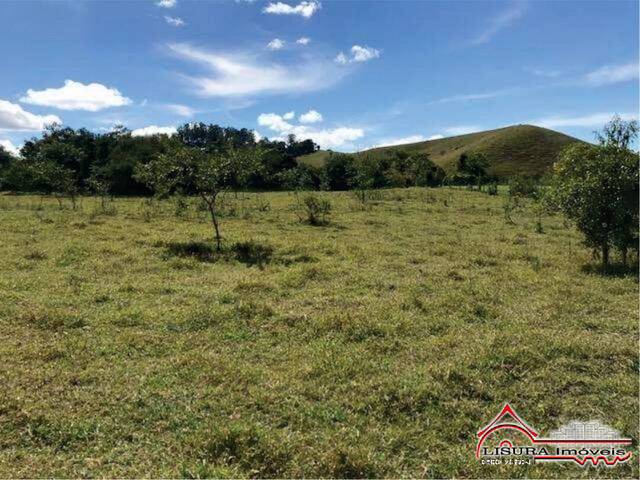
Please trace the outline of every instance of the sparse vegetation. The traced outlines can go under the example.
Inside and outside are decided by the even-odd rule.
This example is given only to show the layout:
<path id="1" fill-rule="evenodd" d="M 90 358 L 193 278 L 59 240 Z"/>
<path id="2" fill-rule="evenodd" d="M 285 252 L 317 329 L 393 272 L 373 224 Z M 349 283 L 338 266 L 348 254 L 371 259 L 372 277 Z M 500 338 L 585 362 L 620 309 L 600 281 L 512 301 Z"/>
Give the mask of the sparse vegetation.
<path id="1" fill-rule="evenodd" d="M 91 220 L 91 212 L 100 207 L 100 198 L 83 198 L 76 210 L 58 208 L 55 198 L 0 195 L 3 234 L 0 238 L 0 321 L 4 334 L 0 402 L 0 475 L 7 477 L 507 477 L 638 477 L 638 463 L 598 470 L 563 466 L 495 466 L 490 472 L 473 458 L 477 431 L 507 399 L 538 428 L 546 433 L 568 419 L 602 418 L 626 435 L 635 436 L 638 416 L 637 347 L 637 276 L 629 270 L 610 277 L 593 270 L 589 251 L 578 246 L 583 236 L 561 217 L 544 214 L 545 236 L 534 233 L 538 215 L 531 201 L 523 201 L 515 226 L 504 222 L 501 204 L 508 196 L 502 185 L 496 197 L 462 188 L 384 190 L 368 210 L 354 209 L 350 193 L 317 193 L 331 202 L 332 223 L 326 228 L 311 228 L 297 220 L 290 193 L 246 193 L 245 206 L 267 201 L 270 209 L 253 209 L 251 217 L 225 216 L 225 247 L 220 254 L 208 240 L 211 230 L 206 217 L 193 208 L 177 218 L 174 199 L 114 198 L 115 214 Z"/>

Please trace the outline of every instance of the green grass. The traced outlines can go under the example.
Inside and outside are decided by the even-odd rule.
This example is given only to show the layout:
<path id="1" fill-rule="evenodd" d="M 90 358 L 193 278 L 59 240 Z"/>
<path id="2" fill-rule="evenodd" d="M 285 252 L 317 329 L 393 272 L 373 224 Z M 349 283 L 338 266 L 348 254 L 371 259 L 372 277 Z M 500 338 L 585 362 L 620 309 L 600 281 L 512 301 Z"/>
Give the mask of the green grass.
<path id="1" fill-rule="evenodd" d="M 480 152 L 486 154 L 490 162 L 490 173 L 501 178 L 506 178 L 518 175 L 538 176 L 548 172 L 552 165 L 556 161 L 558 153 L 566 146 L 579 140 L 555 131 L 529 125 L 517 125 L 504 128 L 429 141 L 390 147 L 385 147 L 368 150 L 361 153 L 375 157 L 395 149 L 401 149 L 410 153 L 426 152 L 434 162 L 450 173 L 456 169 L 456 162 L 462 153 Z M 300 158 L 301 162 L 317 167 L 322 166 L 329 154 L 325 151 L 319 151 Z"/>
<path id="2" fill-rule="evenodd" d="M 529 208 L 515 215 L 515 226 L 504 221 L 503 198 L 462 189 L 388 190 L 364 208 L 347 193 L 323 194 L 334 203 L 330 224 L 320 228 L 301 223 L 293 209 L 295 197 L 288 193 L 252 194 L 236 200 L 231 195 L 221 225 L 226 247 L 221 255 L 212 250 L 212 230 L 203 211 L 178 209 L 168 200 L 157 205 L 138 198 L 117 199 L 109 215 L 98 214 L 98 200 L 85 198 L 79 211 L 58 210 L 55 200 L 21 196 L 0 196 L 0 327 L 3 335 L 0 345 L 0 477 L 581 477 L 638 478 L 637 456 L 629 464 L 611 469 L 553 465 L 486 467 L 474 459 L 475 434 L 508 400 L 535 429 L 545 434 L 572 419 L 599 419 L 633 438 L 636 456 L 638 433 L 638 339 L 637 278 L 633 275 L 604 276 L 592 272 L 590 252 L 581 246 L 581 235 L 556 217 L 542 219 L 544 233 L 536 233 L 536 218 Z"/>

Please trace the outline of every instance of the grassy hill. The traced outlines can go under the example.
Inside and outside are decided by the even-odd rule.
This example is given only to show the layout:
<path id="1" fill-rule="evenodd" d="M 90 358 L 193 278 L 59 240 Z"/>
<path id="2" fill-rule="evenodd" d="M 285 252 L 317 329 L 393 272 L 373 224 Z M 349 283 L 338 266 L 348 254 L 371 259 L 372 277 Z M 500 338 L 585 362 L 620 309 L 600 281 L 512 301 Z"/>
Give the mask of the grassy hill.
<path id="1" fill-rule="evenodd" d="M 455 169 L 456 161 L 462 153 L 479 152 L 486 154 L 490 161 L 490 173 L 504 178 L 519 174 L 530 175 L 540 175 L 548 171 L 562 149 L 569 144 L 580 140 L 555 131 L 530 125 L 518 125 L 508 127 L 441 139 L 388 147 L 376 148 L 357 153 L 375 156 L 386 155 L 389 151 L 401 149 L 410 153 L 427 152 L 433 161 L 449 172 Z M 329 155 L 328 151 L 319 151 L 300 158 L 299 161 L 315 166 L 321 166 Z"/>

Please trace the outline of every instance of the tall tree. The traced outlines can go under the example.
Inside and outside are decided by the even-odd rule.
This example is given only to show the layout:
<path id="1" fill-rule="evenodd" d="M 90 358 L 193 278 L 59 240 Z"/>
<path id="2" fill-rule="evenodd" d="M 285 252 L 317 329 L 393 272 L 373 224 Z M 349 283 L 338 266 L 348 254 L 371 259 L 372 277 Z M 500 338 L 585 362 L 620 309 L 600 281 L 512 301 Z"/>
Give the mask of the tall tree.
<path id="1" fill-rule="evenodd" d="M 585 236 L 586 245 L 599 250 L 601 255 L 603 269 L 607 269 L 610 262 L 610 250 L 616 247 L 621 253 L 624 264 L 627 260 L 627 252 L 630 247 L 637 246 L 638 234 L 638 199 L 639 165 L 638 154 L 627 147 L 637 138 L 638 128 L 637 122 L 625 122 L 615 117 L 597 136 L 600 145 L 580 144 L 573 144 L 563 151 L 554 167 L 554 174 L 548 196 L 550 204 L 564 213 L 567 217 L 575 222 L 578 228 Z"/>

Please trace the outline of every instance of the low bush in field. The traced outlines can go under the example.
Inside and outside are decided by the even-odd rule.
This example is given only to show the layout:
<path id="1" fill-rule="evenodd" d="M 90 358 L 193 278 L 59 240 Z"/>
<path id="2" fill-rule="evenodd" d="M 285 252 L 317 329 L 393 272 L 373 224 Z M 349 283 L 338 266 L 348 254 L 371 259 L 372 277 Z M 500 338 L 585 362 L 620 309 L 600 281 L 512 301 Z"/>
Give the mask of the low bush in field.
<path id="1" fill-rule="evenodd" d="M 317 226 L 326 225 L 328 222 L 328 217 L 331 212 L 331 204 L 329 200 L 322 198 L 315 194 L 307 194 L 302 200 L 302 204 L 298 204 L 298 214 L 301 221 L 305 221 L 311 225 Z"/>

